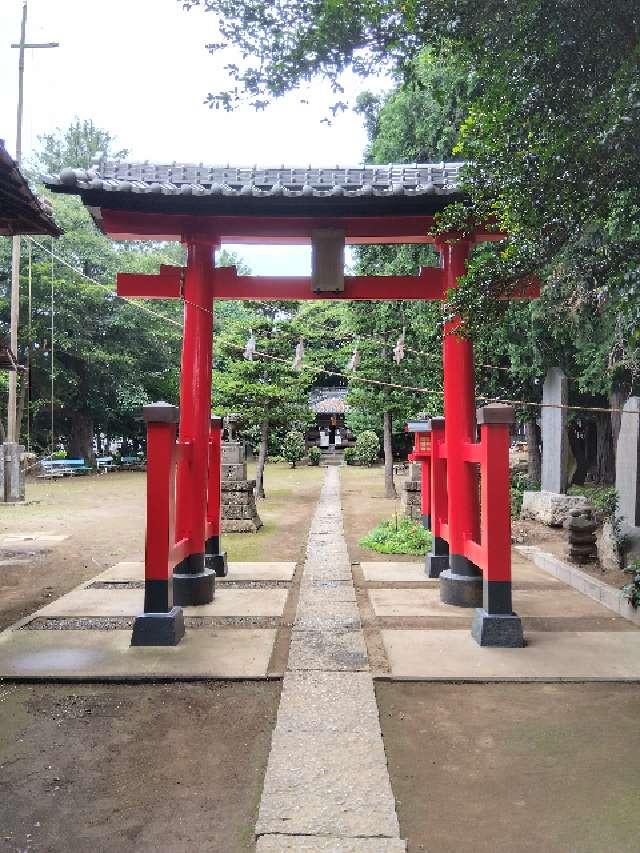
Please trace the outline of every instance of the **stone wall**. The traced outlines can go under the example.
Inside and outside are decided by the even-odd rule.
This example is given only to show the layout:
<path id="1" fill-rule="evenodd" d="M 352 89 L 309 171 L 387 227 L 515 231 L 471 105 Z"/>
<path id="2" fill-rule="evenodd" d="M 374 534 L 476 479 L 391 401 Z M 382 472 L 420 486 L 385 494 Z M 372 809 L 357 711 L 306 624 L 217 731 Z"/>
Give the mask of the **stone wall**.
<path id="1" fill-rule="evenodd" d="M 255 480 L 247 479 L 246 453 L 244 443 L 234 442 L 222 442 L 221 491 L 221 511 L 222 521 L 221 528 L 222 532 L 256 532 L 262 525 L 255 503 Z"/>

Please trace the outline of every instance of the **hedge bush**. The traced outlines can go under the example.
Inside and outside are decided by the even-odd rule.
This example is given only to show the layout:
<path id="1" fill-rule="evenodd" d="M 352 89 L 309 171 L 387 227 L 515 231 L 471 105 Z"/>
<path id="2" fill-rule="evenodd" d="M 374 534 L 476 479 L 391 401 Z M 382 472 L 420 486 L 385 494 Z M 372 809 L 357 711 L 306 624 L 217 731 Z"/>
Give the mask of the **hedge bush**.
<path id="1" fill-rule="evenodd" d="M 356 465 L 358 461 L 355 447 L 349 447 L 344 449 L 344 460 L 347 465 Z"/>
<path id="2" fill-rule="evenodd" d="M 282 452 L 285 459 L 295 468 L 297 462 L 304 457 L 306 449 L 305 444 L 304 437 L 302 433 L 298 431 L 291 431 L 285 435 L 282 445 Z"/>
<path id="3" fill-rule="evenodd" d="M 319 466 L 321 458 L 321 451 L 317 446 L 313 446 L 309 448 L 307 455 L 308 464 L 311 466 Z"/>
<path id="4" fill-rule="evenodd" d="M 372 465 L 377 461 L 380 449 L 380 445 L 378 437 L 374 431 L 366 430 L 358 435 L 355 446 L 356 456 L 359 463 L 363 465 Z"/>

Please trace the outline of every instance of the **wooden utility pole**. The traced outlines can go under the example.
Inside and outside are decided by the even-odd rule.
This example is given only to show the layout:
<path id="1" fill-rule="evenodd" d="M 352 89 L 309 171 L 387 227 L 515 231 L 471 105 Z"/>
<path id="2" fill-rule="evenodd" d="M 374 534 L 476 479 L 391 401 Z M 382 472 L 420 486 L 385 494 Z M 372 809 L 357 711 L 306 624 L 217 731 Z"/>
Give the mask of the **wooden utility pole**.
<path id="1" fill-rule="evenodd" d="M 24 75 L 24 49 L 53 48 L 60 46 L 58 42 L 42 43 L 30 43 L 26 41 L 27 1 L 25 0 L 23 4 L 20 39 L 19 43 L 14 43 L 10 46 L 19 50 L 17 122 L 15 160 L 19 167 L 21 163 Z M 21 240 L 19 235 L 15 235 L 12 241 L 12 265 L 10 319 L 10 347 L 17 360 L 19 313 Z M 18 371 L 10 371 L 9 376 L 9 389 L 7 427 L 7 442 L 18 442 L 16 413 L 17 409 L 17 379 Z"/>

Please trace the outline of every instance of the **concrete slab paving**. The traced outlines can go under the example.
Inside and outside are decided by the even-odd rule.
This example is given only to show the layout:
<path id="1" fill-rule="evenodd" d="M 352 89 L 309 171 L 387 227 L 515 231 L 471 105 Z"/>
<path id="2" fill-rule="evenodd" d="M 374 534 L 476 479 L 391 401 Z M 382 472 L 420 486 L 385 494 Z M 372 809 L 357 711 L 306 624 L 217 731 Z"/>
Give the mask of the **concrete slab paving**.
<path id="1" fill-rule="evenodd" d="M 281 731 L 306 732 L 310 734 L 320 731 L 329 734 L 343 732 L 366 732 L 378 723 L 378 713 L 369 672 L 296 672 L 288 674 L 282 690 L 278 719 L 278 725 Z"/>
<path id="2" fill-rule="evenodd" d="M 347 630 L 307 631 L 293 630 L 290 643 L 288 669 L 292 671 L 306 670 L 351 671 L 369 669 L 365 642 L 361 630 Z"/>
<path id="3" fill-rule="evenodd" d="M 282 730 L 278 725 L 274 734 L 255 835 L 275 834 L 308 835 L 330 835 L 352 837 L 399 837 L 399 832 L 394 802 L 391 792 L 382 739 L 379 731 L 328 733 L 320 731 L 299 733 Z"/>
<path id="4" fill-rule="evenodd" d="M 469 621 L 472 616 L 472 611 L 441 603 L 439 589 L 369 589 L 368 594 L 374 614 L 379 617 L 446 617 L 452 619 L 463 619 Z M 609 615 L 599 604 L 570 589 L 560 586 L 556 589 L 523 589 L 513 588 L 513 609 L 522 617 L 576 617 L 600 615 Z"/>
<path id="5" fill-rule="evenodd" d="M 359 563 L 361 568 L 365 582 L 387 582 L 392 583 L 419 582 L 428 587 L 439 587 L 439 579 L 431 579 L 426 576 L 422 562 L 367 561 Z M 530 583 L 538 582 L 542 585 L 556 585 L 558 581 L 526 560 L 514 553 L 512 568 L 513 583 L 524 582 Z"/>
<path id="6" fill-rule="evenodd" d="M 382 630 L 382 637 L 393 678 L 423 680 L 450 680 L 454 681 L 501 680 L 529 681 L 542 680 L 562 681 L 567 680 L 640 680 L 640 632 L 526 632 L 526 648 L 512 649 L 480 647 L 473 639 L 468 630 Z"/>
<path id="7" fill-rule="evenodd" d="M 256 847 L 256 853 L 405 853 L 407 848 L 405 842 L 399 839 L 368 838 L 364 839 L 350 839 L 331 837 L 309 837 L 301 836 L 295 837 L 283 835 L 273 835 L 259 838 Z"/>
<path id="8" fill-rule="evenodd" d="M 424 563 L 417 563 L 380 561 L 378 562 L 361 562 L 360 565 L 365 582 L 387 582 L 391 583 L 414 582 L 422 582 L 431 586 L 439 586 L 439 579 L 431 579 L 426 577 Z"/>
<path id="9" fill-rule="evenodd" d="M 59 599 L 47 605 L 36 612 L 35 617 L 57 618 L 82 617 L 134 617 L 143 611 L 144 589 L 133 589 L 77 588 Z M 282 615 L 288 593 L 287 589 L 238 589 L 221 587 L 217 589 L 214 601 L 210 604 L 183 608 L 185 616 L 230 617 L 277 617 Z"/>
<path id="10" fill-rule="evenodd" d="M 140 561 L 124 561 L 118 563 L 99 574 L 88 582 L 89 584 L 97 581 L 102 582 L 121 582 L 144 581 L 144 562 Z"/>
<path id="11" fill-rule="evenodd" d="M 131 632 L 122 630 L 104 631 L 80 630 L 9 630 L 0 635 L 0 678 L 21 679 L 73 679 L 82 680 L 112 678 L 121 680 L 147 678 L 265 678 L 277 631 L 268 629 L 201 629 L 188 630 L 180 645 L 173 647 L 130 647 Z"/>
<path id="12" fill-rule="evenodd" d="M 291 581 L 295 572 L 295 562 L 277 561 L 279 562 L 229 562 L 229 575 L 225 578 L 217 578 L 215 583 L 223 583 L 227 581 Z M 144 580 L 144 562 L 121 562 L 108 569 L 92 579 L 89 583 L 97 581 L 104 582 L 113 582 L 140 581 Z"/>
<path id="13" fill-rule="evenodd" d="M 277 851 L 334 851 L 342 853 L 394 853 L 405 850 L 399 832 L 370 673 L 366 671 L 368 660 L 341 523 L 338 468 L 328 468 L 309 539 L 288 663 L 256 826 L 257 852 L 270 853 Z M 330 535 L 317 535 L 328 513 L 335 517 Z"/>

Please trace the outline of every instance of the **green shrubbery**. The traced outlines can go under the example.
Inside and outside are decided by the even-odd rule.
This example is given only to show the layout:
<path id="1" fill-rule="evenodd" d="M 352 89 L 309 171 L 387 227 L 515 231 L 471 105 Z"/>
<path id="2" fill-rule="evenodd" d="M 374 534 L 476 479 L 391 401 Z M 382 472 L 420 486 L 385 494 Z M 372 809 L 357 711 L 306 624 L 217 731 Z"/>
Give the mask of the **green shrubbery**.
<path id="1" fill-rule="evenodd" d="M 285 436 L 282 445 L 282 452 L 285 459 L 295 468 L 296 463 L 304 457 L 306 449 L 305 444 L 304 437 L 302 433 L 298 431 L 290 431 Z"/>
<path id="2" fill-rule="evenodd" d="M 355 447 L 349 447 L 344 450 L 344 460 L 347 465 L 357 465 L 357 456 Z"/>
<path id="3" fill-rule="evenodd" d="M 519 472 L 511 472 L 511 513 L 513 518 L 519 517 L 521 511 L 523 500 L 523 495 L 525 491 L 536 490 L 540 487 L 532 485 L 527 474 Z"/>
<path id="4" fill-rule="evenodd" d="M 358 435 L 356 440 L 355 451 L 355 456 L 359 464 L 364 465 L 372 465 L 377 461 L 380 449 L 380 445 L 378 437 L 375 432 L 369 430 L 365 430 Z"/>
<path id="5" fill-rule="evenodd" d="M 309 448 L 307 455 L 308 464 L 311 466 L 319 466 L 321 458 L 321 451 L 317 446 L 313 446 Z"/>
<path id="6" fill-rule="evenodd" d="M 425 529 L 422 525 L 408 518 L 400 518 L 396 516 L 390 520 L 382 522 L 359 541 L 360 546 L 380 553 L 391 554 L 403 554 L 417 556 L 423 556 L 431 546 L 432 537 L 430 532 Z"/>
<path id="7" fill-rule="evenodd" d="M 599 486 L 572 486 L 569 490 L 569 494 L 576 495 L 581 495 L 587 498 L 596 511 L 597 515 L 601 520 L 610 521 L 616 516 L 618 500 L 615 487 Z"/>

